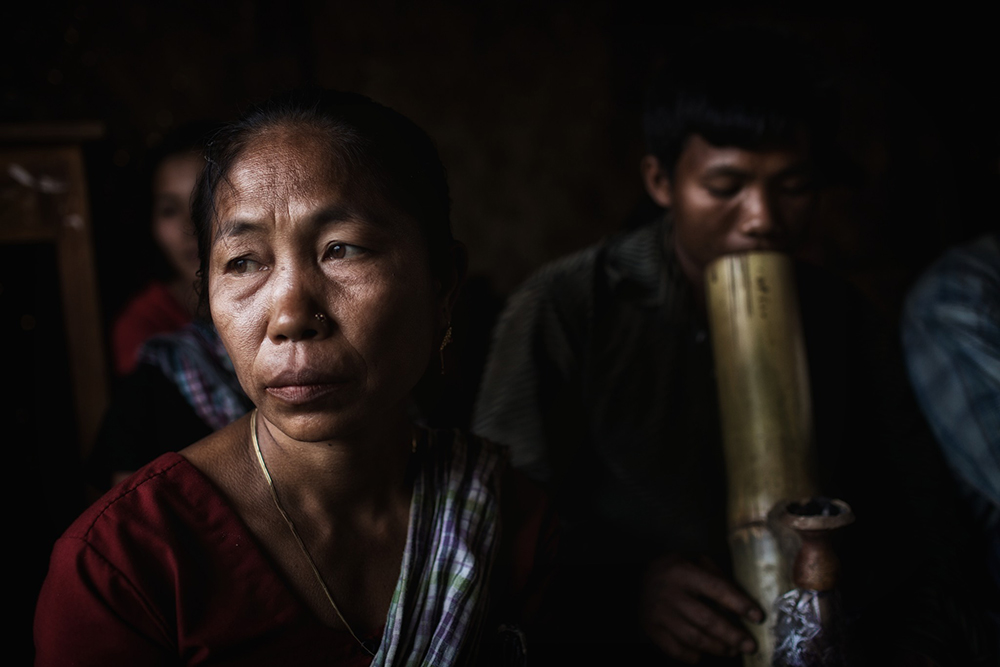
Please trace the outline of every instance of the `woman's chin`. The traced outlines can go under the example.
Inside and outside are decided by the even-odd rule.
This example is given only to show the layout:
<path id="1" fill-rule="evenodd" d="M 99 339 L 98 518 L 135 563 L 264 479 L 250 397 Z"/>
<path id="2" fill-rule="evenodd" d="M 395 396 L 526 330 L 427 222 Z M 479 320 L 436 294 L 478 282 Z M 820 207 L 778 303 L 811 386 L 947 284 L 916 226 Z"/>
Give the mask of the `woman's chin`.
<path id="1" fill-rule="evenodd" d="M 307 412 L 302 411 L 291 413 L 284 410 L 261 410 L 272 429 L 276 429 L 292 440 L 307 443 L 322 443 L 361 438 L 366 431 L 377 430 L 393 422 L 393 415 L 380 413 L 376 416 L 355 406 Z"/>

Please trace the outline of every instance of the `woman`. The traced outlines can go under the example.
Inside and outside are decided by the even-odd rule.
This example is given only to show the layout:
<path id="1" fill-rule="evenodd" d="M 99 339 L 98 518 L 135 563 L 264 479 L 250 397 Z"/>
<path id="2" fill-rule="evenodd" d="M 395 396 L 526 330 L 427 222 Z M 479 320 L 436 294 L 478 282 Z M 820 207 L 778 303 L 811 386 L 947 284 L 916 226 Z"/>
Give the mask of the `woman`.
<path id="1" fill-rule="evenodd" d="M 132 300 L 115 324 L 113 336 L 116 370 L 121 376 L 115 384 L 114 394 L 86 465 L 86 480 L 102 493 L 161 454 L 188 446 L 247 413 L 252 406 L 244 395 L 224 347 L 213 326 L 197 309 L 198 296 L 195 288 L 200 264 L 197 239 L 191 215 L 191 200 L 204 163 L 205 140 L 218 129 L 218 124 L 201 122 L 182 126 L 169 133 L 159 150 L 152 176 L 152 233 L 164 259 L 162 268 L 169 271 Z M 140 253 L 148 264 L 150 258 Z"/>
<path id="2" fill-rule="evenodd" d="M 451 239 L 445 174 L 429 139 L 407 119 L 360 96 L 328 93 L 271 102 L 216 137 L 194 201 L 204 286 L 212 317 L 255 411 L 179 454 L 166 454 L 111 491 L 58 540 L 36 614 L 37 664 L 467 664 L 498 659 L 497 628 L 524 621 L 519 612 L 529 604 L 541 529 L 538 498 L 524 487 L 503 482 L 503 457 L 489 445 L 457 434 L 425 432 L 410 423 L 410 394 L 426 371 L 433 373 L 450 337 L 450 317 L 465 267 L 464 249 Z"/>
<path id="3" fill-rule="evenodd" d="M 152 209 L 150 230 L 156 245 L 162 253 L 167 274 L 163 280 L 154 280 L 130 300 L 115 320 L 112 329 L 112 346 L 116 374 L 124 377 L 135 368 L 141 346 L 154 335 L 178 330 L 191 321 L 198 303 L 194 287 L 199 264 L 198 249 L 190 214 L 191 197 L 203 165 L 201 153 L 205 136 L 211 126 L 200 123 L 180 128 L 166 139 L 159 153 L 152 176 Z"/>

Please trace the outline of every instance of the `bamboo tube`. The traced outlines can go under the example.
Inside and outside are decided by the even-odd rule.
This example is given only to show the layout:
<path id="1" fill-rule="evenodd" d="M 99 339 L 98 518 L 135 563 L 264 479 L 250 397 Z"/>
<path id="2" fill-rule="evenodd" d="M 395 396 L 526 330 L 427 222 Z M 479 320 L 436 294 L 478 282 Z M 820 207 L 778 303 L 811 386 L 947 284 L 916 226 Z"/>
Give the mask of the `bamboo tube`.
<path id="1" fill-rule="evenodd" d="M 777 535 L 768 527 L 768 513 L 782 500 L 805 498 L 816 495 L 811 404 L 806 359 L 792 265 L 788 256 L 771 252 L 759 252 L 721 257 L 706 268 L 706 300 L 713 345 L 728 483 L 728 528 L 735 580 L 762 606 L 766 617 L 763 625 L 747 625 L 758 645 L 758 652 L 745 658 L 745 666 L 770 666 L 774 647 L 774 600 L 792 588 L 789 559 L 782 552 Z"/>

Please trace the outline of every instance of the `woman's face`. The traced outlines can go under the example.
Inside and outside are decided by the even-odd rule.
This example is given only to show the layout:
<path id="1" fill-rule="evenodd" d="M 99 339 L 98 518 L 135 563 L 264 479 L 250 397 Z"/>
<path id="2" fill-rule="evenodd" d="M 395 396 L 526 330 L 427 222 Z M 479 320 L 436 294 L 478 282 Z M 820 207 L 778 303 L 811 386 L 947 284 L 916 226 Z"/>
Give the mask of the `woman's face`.
<path id="1" fill-rule="evenodd" d="M 170 156 L 163 160 L 154 174 L 152 230 L 155 240 L 180 278 L 192 283 L 200 266 L 198 248 L 190 213 L 191 199 L 203 162 L 195 153 Z"/>
<path id="2" fill-rule="evenodd" d="M 304 442 L 348 436 L 403 413 L 408 395 L 426 368 L 447 320 L 450 300 L 431 275 L 426 244 L 416 221 L 382 206 L 383 213 L 373 214 L 352 197 L 342 174 L 331 166 L 324 139 L 316 133 L 301 129 L 277 128 L 252 141 L 216 193 L 217 212 L 209 256 L 209 299 L 213 320 L 231 357 L 243 388 L 267 420 L 288 436 Z"/>

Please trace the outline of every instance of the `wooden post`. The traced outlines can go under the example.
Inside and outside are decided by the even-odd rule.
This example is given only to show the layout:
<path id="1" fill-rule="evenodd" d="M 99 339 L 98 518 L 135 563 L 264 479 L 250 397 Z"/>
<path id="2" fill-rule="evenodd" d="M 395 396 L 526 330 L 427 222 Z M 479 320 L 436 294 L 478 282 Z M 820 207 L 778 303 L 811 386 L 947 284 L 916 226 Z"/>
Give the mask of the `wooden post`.
<path id="1" fill-rule="evenodd" d="M 0 243 L 55 243 L 67 342 L 81 455 L 86 457 L 95 439 L 108 399 L 108 386 L 95 271 L 87 187 L 80 142 L 100 137 L 103 127 L 96 123 L 0 125 Z"/>

